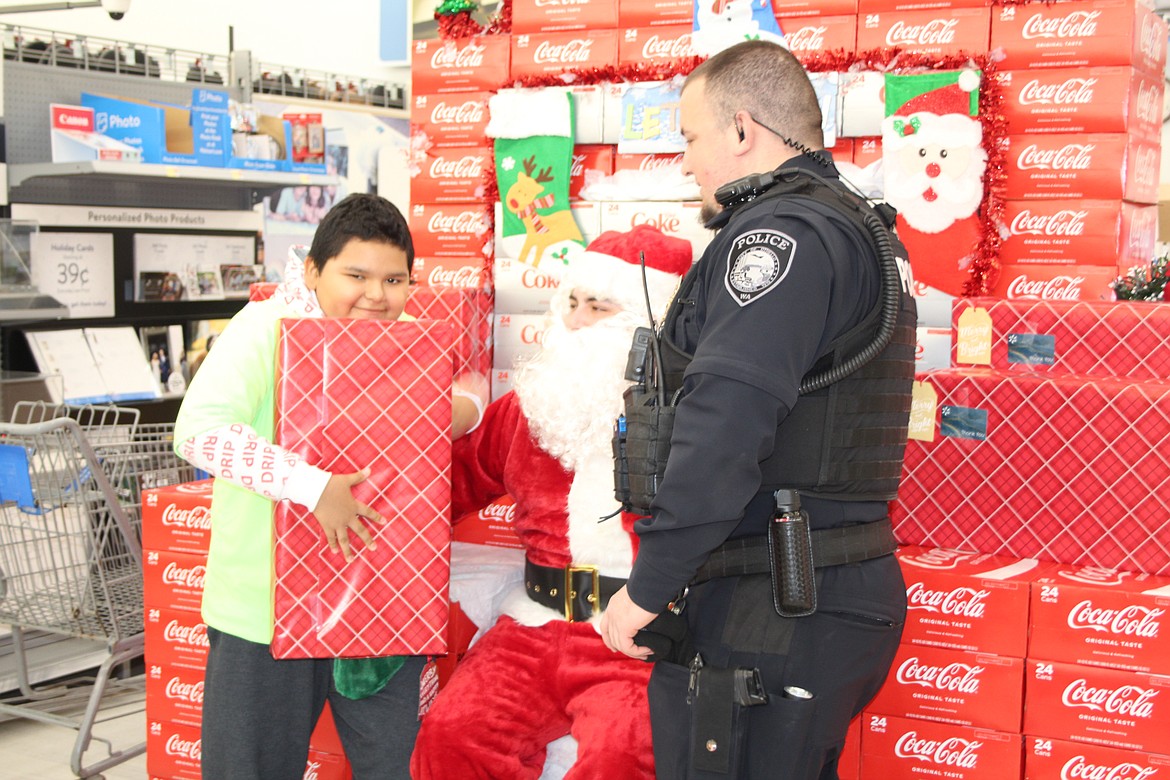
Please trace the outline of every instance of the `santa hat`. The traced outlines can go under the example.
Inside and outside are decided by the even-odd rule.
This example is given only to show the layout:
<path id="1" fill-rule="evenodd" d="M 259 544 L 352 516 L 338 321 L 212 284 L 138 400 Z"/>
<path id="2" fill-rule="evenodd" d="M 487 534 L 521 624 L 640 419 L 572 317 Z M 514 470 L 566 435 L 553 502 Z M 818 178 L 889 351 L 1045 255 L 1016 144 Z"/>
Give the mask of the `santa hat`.
<path id="1" fill-rule="evenodd" d="M 920 130 L 920 122 L 914 120 L 913 114 L 927 113 L 942 117 L 957 114 L 967 117 L 972 116 L 972 94 L 979 87 L 980 77 L 975 71 L 965 70 L 958 74 L 956 82 L 925 91 L 907 100 L 893 114 L 902 117 L 909 117 L 911 121 L 895 123 L 900 135 L 912 135 Z"/>
<path id="2" fill-rule="evenodd" d="M 642 320 L 646 311 L 646 293 L 643 285 L 641 257 L 645 258 L 645 285 L 656 321 L 660 321 L 669 305 L 680 280 L 693 263 L 692 247 L 688 240 L 670 236 L 649 225 L 641 224 L 626 232 L 606 231 L 590 243 L 584 251 L 572 257 L 553 299 L 553 312 L 563 316 L 568 310 L 568 296 L 575 291 L 579 301 L 583 292 L 615 304 Z"/>

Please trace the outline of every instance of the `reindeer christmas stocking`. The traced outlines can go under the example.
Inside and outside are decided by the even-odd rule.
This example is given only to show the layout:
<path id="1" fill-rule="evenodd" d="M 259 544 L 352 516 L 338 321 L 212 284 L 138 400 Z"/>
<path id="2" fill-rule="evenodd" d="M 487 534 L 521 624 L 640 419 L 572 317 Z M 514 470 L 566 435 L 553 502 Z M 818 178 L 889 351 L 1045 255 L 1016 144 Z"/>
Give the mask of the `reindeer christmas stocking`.
<path id="1" fill-rule="evenodd" d="M 565 263 L 570 255 L 583 249 L 585 242 L 569 207 L 568 193 L 573 146 L 573 108 L 571 96 L 565 90 L 551 89 L 504 89 L 492 96 L 489 102 L 490 120 L 485 132 L 494 139 L 495 170 L 502 207 L 502 225 L 497 226 L 497 258 L 513 258 L 521 262 L 551 270 L 553 265 Z"/>

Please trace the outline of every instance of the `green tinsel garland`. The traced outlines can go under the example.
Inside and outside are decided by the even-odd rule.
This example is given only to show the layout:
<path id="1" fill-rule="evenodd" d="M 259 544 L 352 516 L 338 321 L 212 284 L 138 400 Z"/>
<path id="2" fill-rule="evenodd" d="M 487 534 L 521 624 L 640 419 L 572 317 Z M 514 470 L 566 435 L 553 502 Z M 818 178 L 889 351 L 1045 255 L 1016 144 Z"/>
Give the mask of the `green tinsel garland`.
<path id="1" fill-rule="evenodd" d="M 478 8 L 478 4 L 472 0 L 445 0 L 435 9 L 435 16 L 450 16 L 465 12 L 470 12 Z"/>

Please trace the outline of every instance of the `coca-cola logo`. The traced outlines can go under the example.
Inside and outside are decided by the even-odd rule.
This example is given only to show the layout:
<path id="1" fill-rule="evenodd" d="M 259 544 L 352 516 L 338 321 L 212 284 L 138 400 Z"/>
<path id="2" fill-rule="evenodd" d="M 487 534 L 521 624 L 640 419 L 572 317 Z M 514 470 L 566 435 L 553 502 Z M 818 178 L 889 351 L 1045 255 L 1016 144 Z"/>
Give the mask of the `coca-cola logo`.
<path id="1" fill-rule="evenodd" d="M 894 23 L 886 33 L 886 44 L 891 47 L 896 46 L 917 45 L 921 46 L 940 45 L 948 45 L 954 42 L 956 28 L 958 23 L 958 19 L 934 19 L 924 24 L 918 25 L 905 24 L 901 19 Z"/>
<path id="2" fill-rule="evenodd" d="M 168 642 L 197 647 L 209 647 L 205 624 L 184 625 L 173 619 L 168 623 L 163 632 L 164 640 Z"/>
<path id="3" fill-rule="evenodd" d="M 515 517 L 515 503 L 508 504 L 490 504 L 479 511 L 478 516 L 481 520 L 490 521 L 501 520 L 508 524 L 513 524 Z"/>
<path id="4" fill-rule="evenodd" d="M 906 659 L 898 668 L 895 677 L 898 682 L 905 685 L 916 685 L 943 691 L 970 694 L 978 694 L 980 677 L 986 667 L 955 662 L 941 666 L 924 665 L 917 656 Z"/>
<path id="5" fill-rule="evenodd" d="M 989 594 L 989 590 L 966 587 L 958 587 L 948 591 L 927 589 L 924 583 L 918 582 L 911 584 L 907 589 L 908 608 L 928 611 L 948 615 L 975 618 L 983 618 L 986 606 L 985 601 Z"/>
<path id="6" fill-rule="evenodd" d="M 1084 600 L 1072 607 L 1067 616 L 1067 624 L 1070 628 L 1078 630 L 1089 630 L 1123 636 L 1128 636 L 1148 639 L 1157 638 L 1160 626 L 1160 619 L 1165 613 L 1165 609 L 1145 607 L 1140 605 L 1128 605 L 1119 609 L 1095 608 L 1091 600 Z"/>
<path id="7" fill-rule="evenodd" d="M 789 49 L 795 52 L 807 52 L 820 51 L 825 48 L 825 34 L 828 28 L 823 25 L 809 25 L 787 33 L 786 38 Z"/>
<path id="8" fill-rule="evenodd" d="M 1115 715 L 1146 719 L 1153 715 L 1153 701 L 1159 693 L 1155 690 L 1133 685 L 1123 685 L 1114 689 L 1091 687 L 1084 678 L 1073 681 L 1062 693 L 1061 701 L 1065 706 L 1083 708 Z"/>
<path id="9" fill-rule="evenodd" d="M 318 780 L 319 776 L 319 771 L 321 767 L 321 762 L 309 759 L 306 764 L 305 771 L 301 780 Z"/>
<path id="10" fill-rule="evenodd" d="M 526 268 L 522 271 L 520 279 L 522 287 L 526 289 L 547 290 L 556 290 L 559 286 L 560 280 L 549 275 L 530 268 Z"/>
<path id="11" fill-rule="evenodd" d="M 562 44 L 555 44 L 543 40 L 537 47 L 534 54 L 534 63 L 539 64 L 559 63 L 564 64 L 583 64 L 588 62 L 590 58 L 592 41 L 587 39 L 574 39 Z"/>
<path id="12" fill-rule="evenodd" d="M 1124 762 L 1116 765 L 1090 763 L 1084 755 L 1078 755 L 1068 760 L 1062 767 L 1060 774 L 1060 780 L 1145 780 L 1155 775 L 1158 769 L 1130 762 Z"/>
<path id="13" fill-rule="evenodd" d="M 449 42 L 436 48 L 431 58 L 431 68 L 441 70 L 450 69 L 477 68 L 483 65 L 486 47 L 472 43 L 460 48 Z"/>
<path id="14" fill-rule="evenodd" d="M 430 176 L 435 179 L 444 178 L 471 178 L 478 179 L 482 174 L 482 158 L 477 155 L 465 155 L 457 159 L 450 159 L 440 156 L 433 160 L 430 167 Z"/>
<path id="15" fill-rule="evenodd" d="M 585 154 L 573 154 L 570 169 L 570 177 L 574 178 L 578 178 L 582 176 L 584 171 Z"/>
<path id="16" fill-rule="evenodd" d="M 164 526 L 191 529 L 208 530 L 210 526 L 210 508 L 206 506 L 196 506 L 188 508 L 181 508 L 175 504 L 168 504 L 163 511 L 161 521 Z"/>
<path id="17" fill-rule="evenodd" d="M 192 704 L 200 704 L 203 702 L 204 680 L 193 683 L 182 682 L 178 677 L 173 677 L 167 683 L 165 687 L 165 693 L 168 699 L 178 699 L 186 701 Z"/>
<path id="18" fill-rule="evenodd" d="M 1163 92 L 1161 86 L 1145 81 L 1140 81 L 1136 97 L 1136 116 L 1144 122 L 1151 122 L 1160 124 L 1160 114 L 1162 106 L 1162 98 Z"/>
<path id="19" fill-rule="evenodd" d="M 1159 179 L 1159 152 L 1157 148 L 1144 146 L 1138 148 L 1134 156 L 1134 173 L 1135 181 L 1144 187 L 1156 186 Z"/>
<path id="20" fill-rule="evenodd" d="M 644 212 L 637 212 L 632 216 L 630 224 L 631 228 L 638 225 L 649 225 L 664 233 L 677 233 L 680 228 L 680 222 L 679 218 L 673 215 L 661 212 L 654 214 L 648 214 Z"/>
<path id="21" fill-rule="evenodd" d="M 172 561 L 165 566 L 162 575 L 163 584 L 184 587 L 195 589 L 202 589 L 204 585 L 206 567 L 200 564 L 192 567 L 183 567 Z"/>
<path id="22" fill-rule="evenodd" d="M 1075 11 L 1063 17 L 1055 18 L 1047 18 L 1041 13 L 1035 14 L 1024 23 L 1021 35 L 1024 40 L 1039 38 L 1059 38 L 1063 40 L 1092 37 L 1097 31 L 1097 21 L 1101 14 L 1101 11 Z"/>
<path id="23" fill-rule="evenodd" d="M 1024 147 L 1017 158 L 1017 168 L 1021 170 L 1037 169 L 1054 170 L 1086 170 L 1092 167 L 1092 153 L 1095 148 L 1095 144 L 1084 144 L 1070 143 L 1058 149 L 1045 149 L 1033 143 Z"/>
<path id="24" fill-rule="evenodd" d="M 520 335 L 520 340 L 522 344 L 540 346 L 543 342 L 543 338 L 547 329 L 531 325 L 526 325 L 521 328 Z"/>
<path id="25" fill-rule="evenodd" d="M 901 758 L 909 758 L 942 766 L 970 769 L 976 768 L 978 761 L 978 752 L 984 744 L 980 741 L 954 737 L 941 740 L 920 739 L 915 730 L 900 736 L 895 745 L 895 755 Z"/>
<path id="26" fill-rule="evenodd" d="M 670 38 L 653 34 L 644 42 L 642 49 L 642 58 L 647 60 L 658 59 L 675 59 L 694 56 L 695 52 L 692 45 L 692 38 L 690 32 L 674 38 Z"/>
<path id="27" fill-rule="evenodd" d="M 974 553 L 969 553 L 939 548 L 927 549 L 917 554 L 900 556 L 899 561 L 918 567 L 939 570 L 947 570 L 956 568 L 960 563 L 974 557 Z"/>
<path id="28" fill-rule="evenodd" d="M 1079 300 L 1081 296 L 1081 286 L 1085 280 L 1085 276 L 1058 275 L 1049 280 L 1032 280 L 1025 274 L 1021 274 L 1009 283 L 1006 290 L 1006 297 L 1013 299 L 1052 300 Z"/>
<path id="29" fill-rule="evenodd" d="M 1013 235 L 1077 236 L 1083 233 L 1088 212 L 1084 210 L 1063 209 L 1051 214 L 1034 213 L 1029 209 L 1023 209 L 1013 217 L 1009 228 Z"/>
<path id="30" fill-rule="evenodd" d="M 201 739 L 187 740 L 181 738 L 176 734 L 172 734 L 167 740 L 165 746 L 165 751 L 166 755 L 184 758 L 194 761 L 201 761 Z"/>
<path id="31" fill-rule="evenodd" d="M 1097 78 L 1070 78 L 1059 84 L 1047 84 L 1037 79 L 1027 82 L 1020 91 L 1017 100 L 1019 105 L 1043 104 L 1048 105 L 1070 105 L 1091 103 L 1094 95 L 1093 89 L 1097 82 Z"/>
<path id="32" fill-rule="evenodd" d="M 661 170 L 675 166 L 681 166 L 682 162 L 682 154 L 672 156 L 660 155 L 646 155 L 639 161 L 638 170 L 646 172 Z"/>
<path id="33" fill-rule="evenodd" d="M 440 101 L 431 111 L 431 120 L 432 124 L 477 124 L 483 121 L 485 105 L 479 101 L 467 101 L 461 104 L 448 104 Z"/>
<path id="34" fill-rule="evenodd" d="M 432 269 L 427 277 L 429 286 L 478 287 L 481 270 L 472 266 L 464 266 L 454 269 L 448 269 L 440 266 Z"/>
<path id="35" fill-rule="evenodd" d="M 1156 63 L 1160 58 L 1161 50 L 1164 46 L 1165 33 L 1163 32 L 1156 16 L 1152 14 L 1146 14 L 1143 18 L 1139 36 L 1138 49 L 1144 58 Z"/>
<path id="36" fill-rule="evenodd" d="M 465 211 L 455 214 L 447 214 L 441 211 L 437 211 L 428 219 L 427 230 L 432 233 L 453 233 L 476 234 L 482 233 L 485 229 L 482 215 L 473 211 Z"/>

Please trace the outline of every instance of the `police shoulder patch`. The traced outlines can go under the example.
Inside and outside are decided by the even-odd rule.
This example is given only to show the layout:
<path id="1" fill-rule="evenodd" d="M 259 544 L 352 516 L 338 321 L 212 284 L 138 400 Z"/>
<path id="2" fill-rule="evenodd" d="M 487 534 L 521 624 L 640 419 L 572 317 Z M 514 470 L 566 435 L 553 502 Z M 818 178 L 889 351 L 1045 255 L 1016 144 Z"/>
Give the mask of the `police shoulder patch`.
<path id="1" fill-rule="evenodd" d="M 779 285 L 789 272 L 796 248 L 796 241 L 789 235 L 780 231 L 767 229 L 757 229 L 742 234 L 733 241 L 729 251 L 725 281 L 725 287 L 736 302 L 742 307 L 762 297 Z"/>

